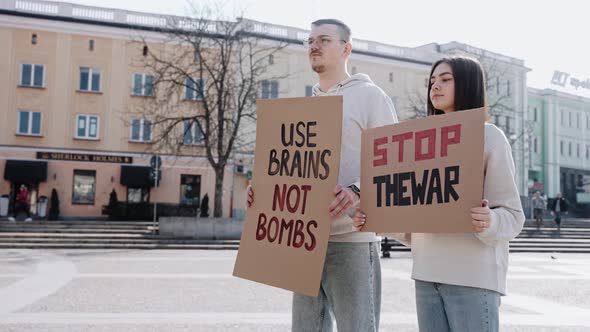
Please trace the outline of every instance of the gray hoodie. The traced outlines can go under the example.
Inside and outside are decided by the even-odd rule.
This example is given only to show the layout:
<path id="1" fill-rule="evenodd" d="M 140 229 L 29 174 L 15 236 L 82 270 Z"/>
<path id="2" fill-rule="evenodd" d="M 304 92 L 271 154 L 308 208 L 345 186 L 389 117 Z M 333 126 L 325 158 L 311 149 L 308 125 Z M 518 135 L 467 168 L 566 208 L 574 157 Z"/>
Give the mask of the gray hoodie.
<path id="1" fill-rule="evenodd" d="M 321 91 L 318 83 L 313 88 L 313 96 L 324 96 L 343 95 L 343 114 L 340 168 L 339 172 L 338 183 L 345 187 L 354 184 L 360 188 L 361 133 L 365 129 L 393 124 L 398 122 L 394 106 L 390 98 L 377 86 L 371 80 L 367 74 L 356 74 L 333 86 L 326 92 Z M 333 221 L 331 229 L 330 241 L 339 242 L 370 242 L 379 240 L 373 232 L 358 232 L 354 229 L 351 217 L 355 210 L 350 209 L 348 214 Z"/>

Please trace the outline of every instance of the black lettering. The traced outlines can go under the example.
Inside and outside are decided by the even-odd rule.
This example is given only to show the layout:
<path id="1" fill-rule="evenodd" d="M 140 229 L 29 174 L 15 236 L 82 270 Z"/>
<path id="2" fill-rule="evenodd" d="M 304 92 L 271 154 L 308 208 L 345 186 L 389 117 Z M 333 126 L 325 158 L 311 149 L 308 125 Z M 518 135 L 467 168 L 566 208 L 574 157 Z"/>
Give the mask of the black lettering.
<path id="1" fill-rule="evenodd" d="M 454 201 L 458 201 L 459 197 L 453 186 L 459 183 L 459 165 L 455 166 L 450 166 L 445 168 L 445 177 L 444 186 L 445 198 L 444 200 L 447 204 L 450 200 L 450 196 L 452 196 Z M 451 172 L 453 175 L 451 180 Z"/>
<path id="2" fill-rule="evenodd" d="M 324 179 L 328 178 L 330 169 L 329 170 L 329 165 L 326 160 L 326 156 L 331 156 L 331 151 L 329 150 L 323 150 L 321 156 L 321 162 L 324 169 L 324 174 L 319 176 L 321 180 L 326 180 Z"/>
<path id="3" fill-rule="evenodd" d="M 414 172 L 405 172 L 399 174 L 398 182 L 399 188 L 398 193 L 399 199 L 398 197 L 399 206 L 407 206 L 411 205 L 411 198 L 409 197 L 405 197 L 403 194 L 407 192 L 408 188 L 404 183 L 404 181 L 409 180 L 410 180 Z"/>
<path id="4" fill-rule="evenodd" d="M 383 175 L 381 176 L 375 176 L 373 179 L 373 183 L 377 185 L 377 196 L 376 200 L 377 204 L 377 208 L 382 206 L 382 196 L 383 192 L 382 188 L 387 184 L 390 182 L 390 175 Z"/>
<path id="5" fill-rule="evenodd" d="M 283 176 L 283 174 L 289 174 L 288 163 L 290 157 L 289 152 L 289 151 L 285 149 L 286 150 L 282 150 L 281 160 L 280 171 L 280 175 Z"/>
<path id="6" fill-rule="evenodd" d="M 429 186 L 428 191 L 426 204 L 430 205 L 431 203 L 432 205 L 433 195 L 436 194 L 437 196 L 437 202 L 438 204 L 442 203 L 443 199 L 441 189 L 440 173 L 439 169 L 436 168 L 432 170 L 431 177 L 429 182 Z"/>
<path id="7" fill-rule="evenodd" d="M 295 144 L 298 147 L 303 147 L 305 144 L 305 135 L 301 130 L 302 125 L 304 128 L 305 124 L 304 122 L 298 122 L 296 126 L 296 128 L 298 136 L 299 138 L 300 136 L 301 140 L 299 143 L 296 139 Z"/>
<path id="8" fill-rule="evenodd" d="M 426 184 L 428 180 L 428 178 L 429 170 L 424 170 L 422 180 L 422 182 L 417 182 L 416 180 L 416 176 L 415 172 L 412 172 L 412 186 L 413 204 L 415 205 L 420 200 L 420 204 L 424 204 L 424 201 L 426 189 Z"/>
<path id="9" fill-rule="evenodd" d="M 308 122 L 307 127 L 307 146 L 310 147 L 316 147 L 316 144 L 311 142 L 311 138 L 316 136 L 318 135 L 314 132 L 311 132 L 310 129 L 311 127 L 316 125 L 318 123 L 315 121 L 311 121 L 313 122 Z"/>
<path id="10" fill-rule="evenodd" d="M 281 141 L 284 147 L 293 145 L 293 128 L 294 126 L 291 122 L 290 127 L 290 129 L 289 134 L 290 132 L 290 137 L 288 141 L 286 139 L 287 136 L 285 132 L 286 130 L 285 124 L 282 124 L 281 127 Z"/>
<path id="11" fill-rule="evenodd" d="M 274 149 L 273 148 L 270 152 L 269 162 L 268 173 L 269 176 L 273 176 L 277 174 L 278 174 L 280 166 L 279 161 L 277 158 L 277 151 Z M 276 165 L 276 169 L 273 169 L 273 165 Z"/>

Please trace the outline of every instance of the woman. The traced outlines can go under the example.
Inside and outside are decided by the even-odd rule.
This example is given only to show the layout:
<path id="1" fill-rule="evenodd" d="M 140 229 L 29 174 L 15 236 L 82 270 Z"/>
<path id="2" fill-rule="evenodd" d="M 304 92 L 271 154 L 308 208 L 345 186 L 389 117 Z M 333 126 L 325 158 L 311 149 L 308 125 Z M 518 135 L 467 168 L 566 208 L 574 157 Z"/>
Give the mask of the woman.
<path id="1" fill-rule="evenodd" d="M 473 233 L 441 234 L 401 234 L 399 239 L 412 247 L 413 265 L 412 277 L 415 281 L 417 313 L 420 331 L 498 331 L 500 296 L 505 295 L 506 275 L 508 263 L 508 242 L 520 233 L 525 219 L 514 178 L 515 172 L 510 146 L 503 132 L 494 125 L 485 123 L 483 199 L 481 205 L 471 209 Z M 486 103 L 484 74 L 480 63 L 476 59 L 460 56 L 439 59 L 432 67 L 428 92 L 428 116 L 437 116 L 463 110 L 484 107 Z M 354 219 L 356 228 L 361 230 L 367 217 L 359 210 Z"/>

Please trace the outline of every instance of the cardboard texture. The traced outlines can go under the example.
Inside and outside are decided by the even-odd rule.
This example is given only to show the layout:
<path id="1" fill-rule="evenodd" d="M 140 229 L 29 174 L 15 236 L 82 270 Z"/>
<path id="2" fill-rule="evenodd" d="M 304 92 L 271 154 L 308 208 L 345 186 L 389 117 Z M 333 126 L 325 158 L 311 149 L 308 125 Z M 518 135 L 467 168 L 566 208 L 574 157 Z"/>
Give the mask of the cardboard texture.
<path id="1" fill-rule="evenodd" d="M 343 100 L 341 96 L 333 97 L 318 97 L 257 100 L 257 127 L 254 170 L 253 175 L 254 205 L 247 211 L 238 254 L 232 275 L 310 296 L 318 295 L 332 219 L 329 214 L 328 207 L 334 197 L 332 192 L 337 183 L 340 160 Z"/>
<path id="2" fill-rule="evenodd" d="M 387 126 L 365 130 L 362 136 L 361 163 L 361 210 L 367 214 L 367 220 L 363 230 L 383 233 L 394 232 L 449 233 L 472 232 L 470 209 L 481 204 L 483 188 L 484 127 L 487 111 L 483 108 L 427 117 Z"/>

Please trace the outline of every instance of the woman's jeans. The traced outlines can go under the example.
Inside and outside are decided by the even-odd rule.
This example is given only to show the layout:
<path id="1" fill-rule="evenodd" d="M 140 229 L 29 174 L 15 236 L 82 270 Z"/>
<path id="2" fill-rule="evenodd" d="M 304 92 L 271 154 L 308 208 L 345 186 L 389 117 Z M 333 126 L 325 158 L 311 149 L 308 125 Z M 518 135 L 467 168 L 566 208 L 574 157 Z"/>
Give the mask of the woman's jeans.
<path id="1" fill-rule="evenodd" d="M 424 332 L 473 331 L 482 332 L 499 330 L 499 316 L 500 294 L 494 291 L 478 288 L 428 282 L 416 280 L 415 284 L 416 300 L 419 330 Z"/>
<path id="2" fill-rule="evenodd" d="M 357 332 L 371 332 L 378 331 L 380 314 L 381 292 L 381 273 L 379 255 L 378 242 L 370 243 L 357 243 L 329 242 L 322 276 L 320 292 L 316 298 L 294 293 L 292 312 L 292 331 L 311 332 L 327 332 L 333 330 L 333 319 L 335 319 L 338 332 L 344 332 L 350 331 Z"/>

